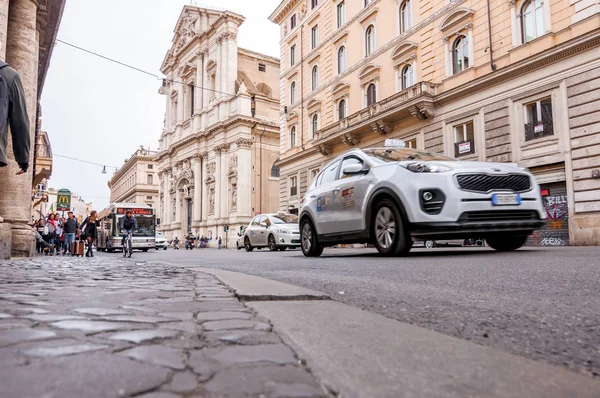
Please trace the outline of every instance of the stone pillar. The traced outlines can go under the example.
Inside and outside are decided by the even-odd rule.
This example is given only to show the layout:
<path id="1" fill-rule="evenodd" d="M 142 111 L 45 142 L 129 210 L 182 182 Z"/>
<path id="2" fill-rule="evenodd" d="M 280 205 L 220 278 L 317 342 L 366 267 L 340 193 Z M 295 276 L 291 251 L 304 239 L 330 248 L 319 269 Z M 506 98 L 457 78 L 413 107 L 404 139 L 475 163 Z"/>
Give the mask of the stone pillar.
<path id="1" fill-rule="evenodd" d="M 194 170 L 194 186 L 193 209 L 193 226 L 196 227 L 198 226 L 201 220 L 201 206 L 203 201 L 202 198 L 202 156 L 197 156 L 192 159 Z"/>
<path id="2" fill-rule="evenodd" d="M 0 60 L 5 60 L 6 56 L 7 40 L 7 35 L 9 12 L 9 0 L 0 0 Z"/>
<path id="3" fill-rule="evenodd" d="M 199 113 L 203 110 L 204 78 L 204 56 L 203 52 L 199 51 L 196 56 L 196 87 L 195 92 L 196 96 L 195 101 L 195 107 L 194 112 Z"/>
<path id="4" fill-rule="evenodd" d="M 175 223 L 182 223 L 181 215 L 181 211 L 182 203 L 181 193 L 177 187 L 176 187 L 174 195 L 175 195 Z"/>
<path id="5" fill-rule="evenodd" d="M 237 207 L 239 216 L 244 217 L 248 217 L 252 216 L 251 192 L 252 188 L 252 155 L 251 153 L 252 139 L 241 138 L 236 140 L 237 150 L 238 166 L 237 170 L 238 176 L 237 182 L 238 194 Z"/>
<path id="6" fill-rule="evenodd" d="M 227 40 L 226 44 L 228 49 L 228 54 L 229 54 L 227 62 L 228 75 L 227 82 L 227 88 L 226 92 L 229 94 L 235 95 L 235 83 L 237 79 L 238 63 L 238 57 L 236 56 L 238 49 L 236 38 L 237 38 L 237 34 L 234 32 L 229 32 L 227 36 Z"/>
<path id="7" fill-rule="evenodd" d="M 229 144 L 222 145 L 221 158 L 221 181 L 222 183 L 220 188 L 221 202 L 219 217 L 225 224 L 224 220 L 228 218 L 229 202 L 229 190 L 228 167 L 228 155 Z"/>
<path id="8" fill-rule="evenodd" d="M 6 49 L 6 60 L 20 75 L 24 88 L 30 125 L 31 148 L 30 155 L 30 165 L 27 173 L 17 176 L 18 166 L 14 160 L 11 139 L 9 135 L 7 148 L 8 156 L 8 166 L 0 168 L 0 183 L 2 190 L 0 197 L 0 217 L 4 217 L 4 223 L 10 224 L 12 237 L 11 250 L 11 256 L 32 256 L 34 252 L 35 242 L 32 230 L 27 225 L 31 218 L 31 204 L 33 165 L 36 106 L 37 102 L 37 83 L 39 51 L 39 34 L 36 29 L 37 25 L 37 3 L 33 0 L 11 0 L 8 11 L 8 26 L 6 32 L 6 43 L 2 43 L 2 47 Z M 2 225 L 1 229 L 6 230 L 6 225 Z M 4 0 L 0 0 L 5 10 Z"/>
<path id="9" fill-rule="evenodd" d="M 203 152 L 201 156 L 202 158 L 202 163 L 204 167 L 201 168 L 203 175 L 202 173 L 201 181 L 203 189 L 202 190 L 201 213 L 201 221 L 207 221 L 208 217 L 208 203 L 209 205 L 208 190 L 204 187 L 205 175 L 205 168 L 208 167 L 208 152 Z"/>
<path id="10" fill-rule="evenodd" d="M 215 78 L 216 80 L 215 84 L 215 88 L 217 92 L 215 93 L 215 97 L 220 98 L 222 89 L 223 73 L 224 70 L 223 65 L 223 40 L 221 36 L 216 39 L 217 47 L 217 69 Z"/>
<path id="11" fill-rule="evenodd" d="M 171 177 L 171 168 L 166 168 L 164 173 L 165 177 L 164 203 L 164 223 L 168 226 L 171 222 L 171 214 L 172 210 L 171 203 L 170 189 L 171 189 L 170 185 Z"/>
<path id="12" fill-rule="evenodd" d="M 215 156 L 215 172 L 214 176 L 215 180 L 215 187 L 214 206 L 215 208 L 214 215 L 216 219 L 219 219 L 221 212 L 220 213 L 221 205 L 221 199 L 222 201 L 221 194 L 222 178 L 221 169 L 221 148 L 222 147 L 218 146 L 214 148 Z"/>

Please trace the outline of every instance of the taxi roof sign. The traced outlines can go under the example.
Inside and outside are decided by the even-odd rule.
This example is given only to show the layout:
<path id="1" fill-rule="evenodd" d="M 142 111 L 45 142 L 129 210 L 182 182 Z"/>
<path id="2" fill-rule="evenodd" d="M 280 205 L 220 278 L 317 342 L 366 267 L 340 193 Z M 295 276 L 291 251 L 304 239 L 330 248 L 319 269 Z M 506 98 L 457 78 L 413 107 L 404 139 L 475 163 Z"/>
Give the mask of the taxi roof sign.
<path id="1" fill-rule="evenodd" d="M 404 140 L 400 139 L 386 139 L 384 145 L 386 147 L 405 148 L 406 144 Z"/>

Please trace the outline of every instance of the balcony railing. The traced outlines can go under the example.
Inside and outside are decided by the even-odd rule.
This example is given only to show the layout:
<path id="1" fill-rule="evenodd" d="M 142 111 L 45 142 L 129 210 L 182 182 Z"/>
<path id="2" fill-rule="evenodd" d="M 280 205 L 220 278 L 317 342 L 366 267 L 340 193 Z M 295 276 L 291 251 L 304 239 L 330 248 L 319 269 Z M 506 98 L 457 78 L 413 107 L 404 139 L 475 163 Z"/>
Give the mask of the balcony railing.
<path id="1" fill-rule="evenodd" d="M 343 119 L 328 125 L 314 133 L 315 140 L 322 140 L 337 134 L 341 131 L 354 127 L 373 117 L 395 109 L 398 109 L 415 99 L 422 96 L 432 96 L 436 94 L 436 85 L 430 82 L 420 82 L 408 88 L 352 114 Z"/>
<path id="2" fill-rule="evenodd" d="M 553 124 L 553 120 L 551 119 L 549 120 L 543 121 L 540 123 L 529 123 L 525 124 L 525 140 L 530 141 L 536 139 L 554 135 Z"/>

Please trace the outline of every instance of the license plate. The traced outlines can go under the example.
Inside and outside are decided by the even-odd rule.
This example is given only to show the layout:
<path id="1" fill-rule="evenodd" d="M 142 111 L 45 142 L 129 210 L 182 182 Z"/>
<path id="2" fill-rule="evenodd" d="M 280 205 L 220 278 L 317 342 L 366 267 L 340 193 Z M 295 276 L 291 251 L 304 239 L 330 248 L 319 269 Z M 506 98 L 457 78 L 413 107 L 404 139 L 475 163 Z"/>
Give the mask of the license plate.
<path id="1" fill-rule="evenodd" d="M 497 206 L 516 205 L 520 205 L 521 203 L 521 196 L 518 194 L 493 194 L 492 197 L 492 205 Z"/>

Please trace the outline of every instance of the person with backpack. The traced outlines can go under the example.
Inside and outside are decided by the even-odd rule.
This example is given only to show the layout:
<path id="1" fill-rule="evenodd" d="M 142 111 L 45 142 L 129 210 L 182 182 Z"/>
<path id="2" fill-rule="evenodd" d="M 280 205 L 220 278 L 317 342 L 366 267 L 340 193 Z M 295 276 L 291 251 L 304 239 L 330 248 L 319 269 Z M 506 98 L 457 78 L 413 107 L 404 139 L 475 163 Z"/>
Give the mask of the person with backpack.
<path id="1" fill-rule="evenodd" d="M 26 173 L 29 167 L 31 139 L 30 132 L 30 123 L 27 111 L 25 94 L 21 79 L 18 73 L 5 62 L 0 61 L 0 167 L 6 167 L 8 163 L 7 147 L 8 143 L 8 131 L 10 127 L 14 157 L 20 169 L 16 174 L 18 175 Z"/>
<path id="2" fill-rule="evenodd" d="M 127 235 L 131 235 L 133 231 L 137 230 L 137 223 L 136 219 L 132 215 L 132 211 L 128 209 L 125 216 L 121 218 L 120 223 L 120 231 L 123 235 L 122 240 L 122 246 L 124 246 L 126 237 Z"/>
<path id="3" fill-rule="evenodd" d="M 73 212 L 69 211 L 67 220 L 63 224 L 63 228 L 65 239 L 65 243 L 63 255 L 64 255 L 68 252 L 70 255 L 72 252 L 72 246 L 75 241 L 75 238 L 79 225 L 77 220 L 74 216 Z"/>

